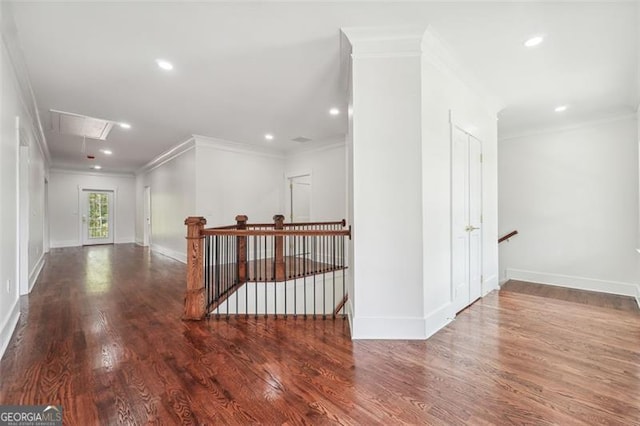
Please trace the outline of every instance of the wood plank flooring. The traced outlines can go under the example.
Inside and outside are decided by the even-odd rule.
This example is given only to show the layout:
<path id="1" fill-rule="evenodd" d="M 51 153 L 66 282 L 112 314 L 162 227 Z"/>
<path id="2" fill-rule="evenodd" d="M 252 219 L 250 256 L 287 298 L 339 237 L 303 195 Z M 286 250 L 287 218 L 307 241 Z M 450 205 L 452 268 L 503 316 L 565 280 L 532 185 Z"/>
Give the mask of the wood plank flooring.
<path id="1" fill-rule="evenodd" d="M 22 317 L 7 351 L 0 364 L 0 404 L 63 404 L 65 425 L 158 424 L 380 424 L 489 425 L 525 424 L 596 425 L 640 425 L 640 315 L 636 312 L 588 305 L 512 291 L 494 292 L 461 313 L 456 320 L 427 341 L 350 341 L 347 321 L 258 318 L 180 322 L 184 287 L 185 265 L 133 245 L 117 245 L 53 250 L 31 296 L 22 300 Z"/>
<path id="2" fill-rule="evenodd" d="M 635 299 L 631 297 L 618 295 L 609 294 L 541 284 L 532 283 L 514 280 L 510 280 L 502 286 L 501 290 L 567 301 L 571 302 L 612 309 L 634 312 L 638 312 L 638 305 Z"/>

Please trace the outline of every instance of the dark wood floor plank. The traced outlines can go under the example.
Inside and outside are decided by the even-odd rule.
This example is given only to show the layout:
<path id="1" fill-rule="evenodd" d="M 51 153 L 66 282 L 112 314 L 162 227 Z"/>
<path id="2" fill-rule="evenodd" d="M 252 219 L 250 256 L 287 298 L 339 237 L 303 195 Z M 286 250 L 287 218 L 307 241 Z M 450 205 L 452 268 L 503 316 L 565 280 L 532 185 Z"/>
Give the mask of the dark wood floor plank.
<path id="1" fill-rule="evenodd" d="M 21 300 L 21 317 L 7 352 L 0 363 L 0 404 L 62 404 L 67 425 L 122 424 L 421 424 L 440 425 L 571 424 L 640 424 L 640 315 L 627 299 L 513 282 L 462 312 L 455 321 L 426 341 L 350 341 L 348 323 L 344 320 L 251 318 L 211 319 L 200 322 L 181 322 L 185 266 L 133 244 L 52 250 L 32 295 Z"/>

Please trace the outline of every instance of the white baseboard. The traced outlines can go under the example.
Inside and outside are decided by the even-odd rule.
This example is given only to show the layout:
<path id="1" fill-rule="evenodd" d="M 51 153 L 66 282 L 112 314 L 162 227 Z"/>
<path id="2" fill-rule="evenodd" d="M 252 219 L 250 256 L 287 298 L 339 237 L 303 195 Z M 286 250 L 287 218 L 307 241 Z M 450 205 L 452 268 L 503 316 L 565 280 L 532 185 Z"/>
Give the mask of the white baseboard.
<path id="1" fill-rule="evenodd" d="M 510 279 L 557 286 L 619 295 L 634 297 L 638 297 L 638 286 L 633 283 L 601 280 L 583 277 L 571 276 L 513 269 L 507 269 L 507 277 Z"/>
<path id="2" fill-rule="evenodd" d="M 353 340 L 353 315 L 354 317 L 353 310 L 352 300 L 350 296 L 347 300 L 346 305 L 346 312 L 349 325 L 350 333 L 351 334 Z"/>
<path id="3" fill-rule="evenodd" d="M 40 258 L 31 272 L 30 276 L 29 277 L 29 293 L 30 293 L 34 286 L 44 266 L 45 262 L 45 256 L 43 253 Z"/>
<path id="4" fill-rule="evenodd" d="M 425 339 L 430 337 L 450 323 L 455 317 L 455 312 L 451 312 L 453 310 L 451 301 L 445 305 L 437 309 L 426 315 L 425 320 Z"/>
<path id="5" fill-rule="evenodd" d="M 81 243 L 77 240 L 69 240 L 65 241 L 52 241 L 50 245 L 51 248 L 59 248 L 72 247 L 76 247 L 81 246 Z"/>
<path id="6" fill-rule="evenodd" d="M 18 321 L 20 315 L 19 300 L 20 299 L 16 299 L 13 306 L 10 311 L 4 323 L 0 328 L 0 359 L 2 358 L 9 344 L 12 335 L 14 331 Z"/>
<path id="7" fill-rule="evenodd" d="M 352 340 L 367 339 L 413 340 L 422 340 L 426 338 L 425 323 L 425 319 L 421 317 L 361 317 L 355 316 L 353 319 L 353 331 Z"/>
<path id="8" fill-rule="evenodd" d="M 499 290 L 500 286 L 500 284 L 496 275 L 492 275 L 484 280 L 482 284 L 482 297 L 486 296 L 486 295 L 495 290 Z"/>
<path id="9" fill-rule="evenodd" d="M 635 298 L 639 308 L 640 308 L 640 284 L 638 285 L 636 285 L 636 294 Z"/>
<path id="10" fill-rule="evenodd" d="M 185 247 L 185 252 L 179 252 L 159 245 L 151 244 L 151 250 L 186 264 L 187 263 L 186 246 Z"/>
<path id="11" fill-rule="evenodd" d="M 505 278 L 499 281 L 499 286 L 501 287 L 509 281 L 509 278 Z"/>
<path id="12" fill-rule="evenodd" d="M 115 244 L 130 244 L 135 243 L 135 239 L 132 237 L 128 237 L 130 238 L 120 238 L 115 241 Z"/>

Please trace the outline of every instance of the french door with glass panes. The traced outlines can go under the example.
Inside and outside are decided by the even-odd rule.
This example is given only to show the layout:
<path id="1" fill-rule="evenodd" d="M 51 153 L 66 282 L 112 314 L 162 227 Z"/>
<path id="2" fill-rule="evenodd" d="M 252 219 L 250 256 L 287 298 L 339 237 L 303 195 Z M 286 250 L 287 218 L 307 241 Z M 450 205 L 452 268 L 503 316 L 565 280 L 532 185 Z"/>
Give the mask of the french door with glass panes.
<path id="1" fill-rule="evenodd" d="M 83 208 L 82 215 L 82 245 L 111 244 L 114 242 L 113 213 L 113 191 L 87 190 L 83 190 L 82 195 L 82 204 Z"/>

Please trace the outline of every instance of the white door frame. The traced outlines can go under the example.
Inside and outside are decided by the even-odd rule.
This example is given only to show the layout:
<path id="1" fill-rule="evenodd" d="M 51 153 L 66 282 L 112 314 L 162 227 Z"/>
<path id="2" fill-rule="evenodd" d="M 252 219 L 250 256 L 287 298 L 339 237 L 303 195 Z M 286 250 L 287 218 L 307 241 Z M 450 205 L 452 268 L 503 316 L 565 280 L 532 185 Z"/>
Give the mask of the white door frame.
<path id="1" fill-rule="evenodd" d="M 116 222 L 117 220 L 117 195 L 118 187 L 106 187 L 102 186 L 98 187 L 93 186 L 89 187 L 78 186 L 78 231 L 79 229 L 78 238 L 79 246 L 83 246 L 83 236 L 84 228 L 82 219 L 84 210 L 83 197 L 83 191 L 92 191 L 113 192 L 113 198 L 112 206 L 113 211 L 112 217 L 113 233 L 113 244 L 117 243 L 117 236 L 116 232 L 117 226 Z"/>
<path id="2" fill-rule="evenodd" d="M 20 117 L 16 116 L 15 123 L 16 127 L 17 155 L 16 169 L 17 181 L 16 185 L 17 189 L 16 212 L 17 253 L 16 285 L 20 295 L 25 295 L 29 293 L 29 222 L 30 216 L 29 211 L 29 152 L 30 146 L 28 136 L 26 130 L 20 126 Z"/>
<path id="3" fill-rule="evenodd" d="M 151 186 L 145 186 L 143 192 L 143 246 L 150 246 L 152 238 L 151 231 L 151 221 L 152 217 L 151 204 Z"/>
<path id="4" fill-rule="evenodd" d="M 285 173 L 284 178 L 285 192 L 285 222 L 289 222 L 291 217 L 291 200 L 290 183 L 291 179 L 299 177 L 308 176 L 311 183 L 311 188 L 313 188 L 313 181 L 312 170 L 302 170 L 295 172 L 289 172 Z M 310 217 L 313 217 L 313 197 L 310 197 Z"/>
<path id="5" fill-rule="evenodd" d="M 482 159 L 483 147 L 484 145 L 481 139 L 480 139 L 458 124 L 454 121 L 452 112 L 450 110 L 450 241 L 453 243 L 454 237 L 454 214 L 453 209 L 454 205 L 453 190 L 453 183 L 454 161 L 453 155 L 454 133 L 456 129 L 466 134 L 468 138 L 473 138 L 480 143 L 480 154 Z M 483 272 L 484 238 L 483 226 L 482 221 L 479 229 L 480 235 L 480 298 L 484 292 Z M 454 272 L 454 257 L 453 244 L 451 244 L 450 249 L 450 257 L 451 261 L 450 270 L 450 299 L 453 304 L 455 301 L 455 283 L 453 282 Z M 483 218 L 483 198 L 484 194 L 483 179 L 484 173 L 482 160 L 480 162 L 480 217 Z M 469 302 L 472 303 L 474 299 Z"/>

